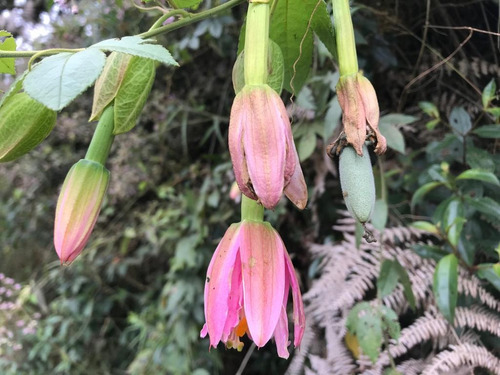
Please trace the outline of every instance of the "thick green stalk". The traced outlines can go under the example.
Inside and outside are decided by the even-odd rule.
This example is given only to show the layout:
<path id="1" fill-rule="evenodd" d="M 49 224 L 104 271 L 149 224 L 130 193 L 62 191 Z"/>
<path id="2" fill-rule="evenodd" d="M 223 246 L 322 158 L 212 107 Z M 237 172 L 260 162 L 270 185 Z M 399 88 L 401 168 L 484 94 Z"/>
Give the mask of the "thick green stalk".
<path id="1" fill-rule="evenodd" d="M 246 85 L 263 84 L 267 84 L 268 69 L 269 27 L 269 3 L 265 2 L 250 2 L 247 14 L 245 38 L 244 55 L 244 73 Z"/>
<path id="2" fill-rule="evenodd" d="M 358 66 L 354 33 L 350 10 L 349 4 L 349 0 L 332 0 L 334 23 L 336 38 L 340 75 L 348 75 L 357 73 L 359 69 Z"/>
<path id="3" fill-rule="evenodd" d="M 114 111 L 113 106 L 110 105 L 105 109 L 100 118 L 90 144 L 86 154 L 85 159 L 97 162 L 104 166 L 108 157 L 110 149 L 114 139 L 113 131 L 114 125 Z"/>
<path id="4" fill-rule="evenodd" d="M 260 204 L 242 194 L 241 209 L 241 220 L 263 221 L 264 213 L 264 207 Z"/>

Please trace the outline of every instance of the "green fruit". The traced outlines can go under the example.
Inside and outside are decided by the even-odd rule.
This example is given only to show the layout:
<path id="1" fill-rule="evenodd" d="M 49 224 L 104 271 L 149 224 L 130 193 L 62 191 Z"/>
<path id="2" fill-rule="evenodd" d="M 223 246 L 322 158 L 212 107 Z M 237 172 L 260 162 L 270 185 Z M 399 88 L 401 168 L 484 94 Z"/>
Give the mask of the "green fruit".
<path id="1" fill-rule="evenodd" d="M 353 147 L 349 146 L 345 147 L 340 154 L 339 163 L 339 172 L 341 185 L 344 199 L 349 212 L 358 220 L 362 223 L 366 223 L 370 219 L 375 203 L 375 186 L 373 173 L 369 155 L 366 145 L 363 145 L 363 156 L 359 156 L 356 152 Z"/>
<path id="2" fill-rule="evenodd" d="M 53 128 L 56 122 L 56 112 L 48 108 L 24 93 L 17 93 L 6 100 L 0 109 L 0 162 L 6 162 L 14 160 L 30 151 L 49 135 Z"/>

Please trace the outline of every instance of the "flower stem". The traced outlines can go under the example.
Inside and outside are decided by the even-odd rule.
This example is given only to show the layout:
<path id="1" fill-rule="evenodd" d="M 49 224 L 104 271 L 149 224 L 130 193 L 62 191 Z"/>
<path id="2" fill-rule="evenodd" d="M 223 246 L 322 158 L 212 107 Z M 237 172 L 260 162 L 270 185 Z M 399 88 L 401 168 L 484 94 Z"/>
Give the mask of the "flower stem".
<path id="1" fill-rule="evenodd" d="M 258 221 L 262 222 L 264 215 L 264 207 L 260 204 L 242 194 L 241 209 L 241 220 L 247 220 Z"/>
<path id="2" fill-rule="evenodd" d="M 108 157 L 110 149 L 114 139 L 113 131 L 114 125 L 114 111 L 113 106 L 110 105 L 105 109 L 100 118 L 90 144 L 86 154 L 84 158 L 104 165 Z"/>
<path id="3" fill-rule="evenodd" d="M 268 71 L 268 66 L 269 26 L 269 13 L 270 7 L 268 2 L 250 2 L 248 7 L 246 25 L 244 53 L 244 66 L 245 84 L 263 84 L 267 83 Z"/>
<path id="4" fill-rule="evenodd" d="M 354 33 L 350 10 L 349 4 L 349 0 L 332 0 L 334 24 L 336 37 L 337 49 L 340 75 L 348 75 L 358 73 L 358 66 Z"/>

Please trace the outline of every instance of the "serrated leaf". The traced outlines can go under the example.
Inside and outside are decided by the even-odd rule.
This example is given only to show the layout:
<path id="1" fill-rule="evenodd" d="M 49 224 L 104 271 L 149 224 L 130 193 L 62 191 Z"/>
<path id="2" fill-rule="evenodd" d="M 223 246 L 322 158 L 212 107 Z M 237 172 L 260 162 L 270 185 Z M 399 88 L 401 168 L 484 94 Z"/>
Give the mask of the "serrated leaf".
<path id="1" fill-rule="evenodd" d="M 304 84 L 309 74 L 312 59 L 313 41 L 313 34 L 308 28 L 308 24 L 312 13 L 317 3 L 317 0 L 305 0 L 301 1 L 283 0 L 278 2 L 271 19 L 270 34 L 270 38 L 279 45 L 283 54 L 285 71 L 284 80 L 284 88 L 292 93 L 298 93 Z M 293 76 L 293 90 L 290 85 Z M 295 74 L 294 71 L 294 63 L 295 65 Z"/>
<path id="2" fill-rule="evenodd" d="M 387 203 L 383 200 L 381 199 L 377 199 L 379 200 L 376 200 L 372 215 L 371 221 L 373 226 L 378 230 L 383 231 L 386 225 L 388 217 L 388 207 Z"/>
<path id="3" fill-rule="evenodd" d="M 437 265 L 434 273 L 433 290 L 439 309 L 448 322 L 453 325 L 457 300 L 458 270 L 458 260 L 454 254 L 449 254 L 440 260 Z"/>
<path id="4" fill-rule="evenodd" d="M 475 197 L 473 198 L 469 197 L 465 197 L 466 203 L 473 207 L 480 212 L 485 215 L 489 217 L 493 220 L 498 221 L 500 217 L 500 203 L 489 197 Z"/>
<path id="5" fill-rule="evenodd" d="M 25 91 L 33 98 L 44 104 L 48 108 L 58 111 L 63 108 L 91 85 L 92 85 L 104 67 L 106 55 L 101 51 L 96 49 L 87 49 L 77 53 L 62 53 L 43 59 L 40 63 L 36 64 L 30 72 L 26 75 L 23 85 Z"/>
<path id="6" fill-rule="evenodd" d="M 325 46 L 335 60 L 337 60 L 337 49 L 335 36 L 335 32 L 333 26 L 332 20 L 327 10 L 326 3 L 322 0 L 316 0 L 318 5 L 314 14 L 311 24 L 311 26 L 314 32 Z"/>
<path id="7" fill-rule="evenodd" d="M 314 131 L 308 131 L 300 138 L 298 146 L 298 150 L 299 158 L 301 162 L 309 158 L 314 151 L 316 147 L 317 142 L 316 137 L 316 135 Z"/>
<path id="8" fill-rule="evenodd" d="M 439 230 L 438 229 L 435 225 L 430 222 L 424 221 L 417 221 L 410 224 L 411 227 L 424 231 L 434 234 L 439 234 Z"/>
<path id="9" fill-rule="evenodd" d="M 456 179 L 458 180 L 469 179 L 482 181 L 490 183 L 495 185 L 499 187 L 500 183 L 498 179 L 493 173 L 481 170 L 475 169 L 470 169 L 461 173 Z"/>
<path id="10" fill-rule="evenodd" d="M 0 30 L 0 51 L 16 51 L 16 44 L 15 40 L 12 35 L 12 34 L 4 30 Z M 5 58 L 0 58 L 0 74 L 3 73 L 15 75 L 16 74 L 15 67 L 15 58 L 9 58 L 3 57 Z"/>
<path id="11" fill-rule="evenodd" d="M 435 182 L 430 182 L 424 185 L 417 189 L 412 198 L 411 205 L 412 210 L 414 209 L 415 205 L 419 203 L 426 194 L 432 190 L 440 186 L 445 185 L 441 182 L 439 182 L 433 181 Z"/>
<path id="12" fill-rule="evenodd" d="M 153 60 L 137 57 L 133 57 L 130 61 L 121 85 L 115 98 L 114 103 L 114 127 L 113 134 L 117 135 L 131 130 L 136 124 L 136 122 L 143 108 L 151 89 L 155 75 L 155 64 Z"/>
<path id="13" fill-rule="evenodd" d="M 440 116 L 438 108 L 433 103 L 426 101 L 422 101 L 418 103 L 419 108 L 425 113 L 430 116 L 438 120 Z"/>
<path id="14" fill-rule="evenodd" d="M 462 107 L 454 107 L 451 112 L 449 118 L 450 124 L 455 134 L 460 135 L 458 136 L 463 136 L 467 135 L 470 130 L 471 130 L 472 126 L 471 118 L 468 112 Z"/>
<path id="15" fill-rule="evenodd" d="M 482 95 L 482 100 L 483 108 L 487 108 L 491 102 L 495 97 L 496 89 L 496 84 L 495 79 L 492 79 L 485 87 L 483 90 Z"/>
<path id="16" fill-rule="evenodd" d="M 403 293 L 410 306 L 411 309 L 414 310 L 416 309 L 416 300 L 412 288 L 411 282 L 408 274 L 405 268 L 395 259 L 395 267 L 399 275 L 399 279 L 403 287 Z"/>
<path id="17" fill-rule="evenodd" d="M 499 291 L 500 291 L 500 275 L 496 272 L 494 267 L 497 265 L 491 264 L 480 264 L 476 273 L 479 278 L 487 280 Z"/>
<path id="18" fill-rule="evenodd" d="M 166 65 L 177 66 L 179 65 L 173 58 L 168 50 L 162 46 L 157 44 L 152 44 L 153 40 L 151 39 L 143 39 L 137 36 L 128 36 L 120 39 L 110 39 L 102 41 L 93 45 L 88 48 L 89 50 L 98 49 L 104 51 L 113 51 L 125 53 L 132 55 L 150 59 L 160 62 Z"/>
<path id="19" fill-rule="evenodd" d="M 452 199 L 445 208 L 442 219 L 442 225 L 447 234 L 449 242 L 456 247 L 458 243 L 463 226 L 465 222 L 465 211 L 463 203 L 457 199 Z"/>
<path id="20" fill-rule="evenodd" d="M 377 280 L 377 293 L 379 298 L 383 298 L 391 294 L 396 287 L 398 282 L 399 276 L 397 269 L 393 260 L 385 259 L 381 264 L 379 276 Z"/>
<path id="21" fill-rule="evenodd" d="M 131 59 L 132 59 L 132 55 L 116 52 L 112 52 L 106 60 L 106 63 L 102 72 L 95 84 L 92 111 L 89 121 L 93 121 L 98 119 L 103 111 L 114 99 L 121 85 Z"/>
<path id="22" fill-rule="evenodd" d="M 485 125 L 477 128 L 472 131 L 472 132 L 480 137 L 485 138 L 497 139 L 500 138 L 500 124 L 493 124 L 489 125 Z"/>

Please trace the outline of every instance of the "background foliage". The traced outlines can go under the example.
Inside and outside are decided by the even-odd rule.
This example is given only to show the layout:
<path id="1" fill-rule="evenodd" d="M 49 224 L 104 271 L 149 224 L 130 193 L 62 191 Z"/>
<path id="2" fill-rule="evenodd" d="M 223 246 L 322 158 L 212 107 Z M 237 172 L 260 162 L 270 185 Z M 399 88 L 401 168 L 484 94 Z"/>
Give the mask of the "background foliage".
<path id="1" fill-rule="evenodd" d="M 87 249 L 70 268 L 60 267 L 52 244 L 53 218 L 58 190 L 70 166 L 83 156 L 95 125 L 86 123 L 91 111 L 91 89 L 60 113 L 55 130 L 43 144 L 18 161 L 0 165 L 0 272 L 12 281 L 0 295 L 0 317 L 0 325 L 12 333 L 0 331 L 0 370 L 7 374 L 69 373 L 74 374 L 236 374 L 246 352 L 251 356 L 244 373 L 253 374 L 284 373 L 290 362 L 277 359 L 272 345 L 258 351 L 240 352 L 208 349 L 208 341 L 198 339 L 203 319 L 203 280 L 211 254 L 228 225 L 239 219 L 238 205 L 228 198 L 233 178 L 226 145 L 228 116 L 233 96 L 231 70 L 236 57 L 240 29 L 246 9 L 243 5 L 225 14 L 157 38 L 181 65 L 176 70 L 159 65 L 153 89 L 136 129 L 116 139 L 108 165 L 112 176 L 109 194 Z M 499 218 L 498 96 L 498 36 L 476 32 L 467 40 L 470 31 L 461 26 L 494 31 L 498 21 L 498 1 L 486 0 L 474 2 L 460 1 L 454 3 L 407 1 L 356 2 L 353 6 L 360 65 L 377 90 L 383 115 L 381 126 L 391 149 L 375 166 L 378 174 L 378 212 L 388 213 L 374 218 L 375 228 L 415 225 L 427 231 L 428 240 L 413 246 L 414 253 L 440 263 L 437 284 L 453 278 L 453 268 L 440 260 L 455 257 L 460 267 L 459 279 L 474 274 L 483 279 L 482 286 L 498 299 L 499 278 L 493 265 L 498 262 Z M 301 276 L 304 293 L 325 269 L 318 255 L 307 250 L 313 244 L 334 243 L 345 237 L 342 229 L 332 229 L 343 206 L 335 163 L 327 160 L 323 148 L 339 130 L 340 109 L 333 91 L 338 78 L 331 46 L 309 33 L 312 64 L 304 64 L 309 73 L 294 85 L 303 89 L 290 101 L 290 94 L 283 94 L 294 119 L 294 133 L 312 199 L 302 214 L 283 201 L 267 218 L 279 230 Z M 120 1 L 78 2 L 79 14 L 72 14 L 69 6 L 34 0 L 18 6 L 1 0 L 0 26 L 37 48 L 86 46 L 108 38 L 137 34 L 154 22 L 153 14 L 139 11 L 129 3 Z M 400 316 L 401 327 L 408 325 L 428 307 L 422 304 L 410 317 Z M 458 284 L 448 283 L 450 290 L 436 301 L 439 307 L 451 303 L 449 297 Z M 498 356 L 498 339 L 488 338 L 483 344 Z M 429 355 L 428 347 L 423 345 L 412 354 L 416 359 Z M 320 352 L 327 350 L 320 333 L 315 340 Z M 460 296 L 458 306 L 471 306 L 473 301 Z M 288 65 L 297 51 L 285 51 L 285 61 Z M 201 10 L 218 4 L 208 0 L 200 4 Z M 11 81 L 6 75 L 0 88 L 5 91 Z M 17 72 L 24 70 L 26 61 L 18 60 Z M 370 301 L 374 296 L 368 293 L 355 298 Z M 302 364 L 310 368 L 314 357 L 307 357 Z M 32 40 L 27 30 L 34 30 L 40 38 Z M 281 36 L 276 28 L 270 31 L 278 41 Z M 291 87 L 289 75 L 284 88 Z"/>

